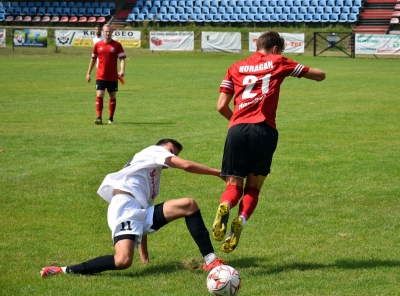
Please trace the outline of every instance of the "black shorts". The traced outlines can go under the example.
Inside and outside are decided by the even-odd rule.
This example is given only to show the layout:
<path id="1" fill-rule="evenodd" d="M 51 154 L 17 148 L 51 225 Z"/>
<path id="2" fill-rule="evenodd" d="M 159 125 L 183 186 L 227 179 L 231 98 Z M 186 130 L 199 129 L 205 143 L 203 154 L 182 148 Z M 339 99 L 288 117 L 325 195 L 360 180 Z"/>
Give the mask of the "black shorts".
<path id="1" fill-rule="evenodd" d="M 116 81 L 112 81 L 96 80 L 96 90 L 106 90 L 106 88 L 108 92 L 117 92 L 118 90 L 118 82 Z"/>
<path id="2" fill-rule="evenodd" d="M 252 173 L 256 176 L 259 175 L 266 176 L 270 173 L 270 169 L 274 152 L 277 146 L 278 138 L 278 131 L 264 122 L 253 124 L 241 124 L 235 125 L 229 129 L 225 143 L 222 167 L 221 176 L 232 176 L 245 178 L 248 174 Z"/>

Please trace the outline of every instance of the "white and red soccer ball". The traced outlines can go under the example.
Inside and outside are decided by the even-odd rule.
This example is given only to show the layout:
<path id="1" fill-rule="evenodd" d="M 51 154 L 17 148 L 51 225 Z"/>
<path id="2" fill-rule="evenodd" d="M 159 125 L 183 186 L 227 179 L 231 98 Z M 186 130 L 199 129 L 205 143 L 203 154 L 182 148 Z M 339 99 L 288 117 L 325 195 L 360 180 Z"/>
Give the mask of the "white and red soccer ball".
<path id="1" fill-rule="evenodd" d="M 221 265 L 212 269 L 209 273 L 207 277 L 207 288 L 210 293 L 214 295 L 233 296 L 237 295 L 241 287 L 241 279 L 240 275 L 236 269 L 230 266 L 226 265 Z"/>

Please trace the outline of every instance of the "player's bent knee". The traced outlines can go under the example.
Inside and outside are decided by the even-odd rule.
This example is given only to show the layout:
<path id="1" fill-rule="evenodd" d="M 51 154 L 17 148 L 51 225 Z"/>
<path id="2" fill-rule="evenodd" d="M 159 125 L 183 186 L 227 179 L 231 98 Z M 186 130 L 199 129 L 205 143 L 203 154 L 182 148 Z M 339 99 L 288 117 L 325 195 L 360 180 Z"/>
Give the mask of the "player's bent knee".
<path id="1" fill-rule="evenodd" d="M 115 265 L 117 270 L 121 270 L 129 268 L 132 264 L 133 260 L 134 259 L 127 256 L 115 256 Z"/>

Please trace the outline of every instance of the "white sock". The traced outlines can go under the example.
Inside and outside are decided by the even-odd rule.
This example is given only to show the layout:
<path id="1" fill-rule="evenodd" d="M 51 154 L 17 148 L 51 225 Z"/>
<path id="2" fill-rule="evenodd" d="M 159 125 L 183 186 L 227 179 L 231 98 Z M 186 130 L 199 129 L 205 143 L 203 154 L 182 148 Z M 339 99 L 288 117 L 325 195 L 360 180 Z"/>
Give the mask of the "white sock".
<path id="1" fill-rule="evenodd" d="M 246 223 L 246 218 L 243 216 L 241 215 L 238 217 L 242 218 L 242 225 L 243 227 Z"/>
<path id="2" fill-rule="evenodd" d="M 66 274 L 67 273 L 66 268 L 68 267 L 61 267 L 62 271 Z"/>
<path id="3" fill-rule="evenodd" d="M 209 254 L 205 256 L 204 255 L 204 259 L 207 265 L 208 265 L 214 261 L 217 257 L 216 257 L 215 253 L 211 253 Z"/>

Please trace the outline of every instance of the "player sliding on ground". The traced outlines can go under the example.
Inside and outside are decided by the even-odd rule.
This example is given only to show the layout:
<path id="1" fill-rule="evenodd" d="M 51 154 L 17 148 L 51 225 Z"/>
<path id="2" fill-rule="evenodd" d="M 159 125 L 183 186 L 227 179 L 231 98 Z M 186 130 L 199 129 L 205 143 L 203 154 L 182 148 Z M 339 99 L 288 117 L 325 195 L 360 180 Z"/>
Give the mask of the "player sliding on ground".
<path id="1" fill-rule="evenodd" d="M 58 274 L 70 273 L 79 274 L 92 274 L 110 270 L 121 270 L 129 268 L 132 264 L 135 249 L 139 249 L 139 254 L 142 262 L 145 263 L 149 261 L 147 246 L 147 234 L 154 232 L 170 222 L 179 218 L 184 218 L 189 231 L 205 260 L 203 269 L 208 271 L 217 266 L 224 264 L 224 261 L 216 257 L 209 235 L 198 206 L 195 200 L 191 198 L 173 199 L 153 206 L 153 202 L 159 193 L 161 172 L 165 168 L 178 168 L 190 173 L 210 175 L 220 177 L 220 171 L 191 161 L 182 159 L 178 155 L 184 147 L 174 139 L 162 139 L 156 144 L 145 149 L 134 155 L 131 161 L 120 171 L 107 175 L 97 193 L 109 203 L 107 219 L 112 233 L 115 254 L 102 256 L 79 264 L 62 267 L 54 266 L 45 267 L 41 272 L 42 277 Z"/>
<path id="2" fill-rule="evenodd" d="M 218 241 L 222 241 L 225 237 L 230 209 L 234 207 L 239 203 L 238 216 L 232 220 L 230 231 L 222 247 L 223 251 L 227 253 L 231 252 L 237 247 L 242 230 L 246 222 L 251 216 L 257 205 L 261 188 L 266 177 L 269 173 L 273 155 L 278 141 L 278 132 L 276 128 L 275 119 L 279 96 L 280 86 L 286 76 L 311 79 L 317 81 L 325 80 L 325 73 L 318 68 L 310 68 L 292 60 L 282 57 L 285 42 L 278 32 L 270 30 L 264 33 L 259 38 L 257 44 L 257 50 L 250 58 L 236 62 L 230 67 L 220 86 L 220 94 L 217 106 L 218 110 L 229 122 L 229 128 L 225 144 L 221 176 L 226 176 L 226 188 L 221 197 L 213 227 L 213 237 Z M 234 96 L 234 112 L 230 109 L 229 104 Z"/>

